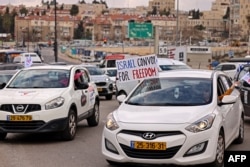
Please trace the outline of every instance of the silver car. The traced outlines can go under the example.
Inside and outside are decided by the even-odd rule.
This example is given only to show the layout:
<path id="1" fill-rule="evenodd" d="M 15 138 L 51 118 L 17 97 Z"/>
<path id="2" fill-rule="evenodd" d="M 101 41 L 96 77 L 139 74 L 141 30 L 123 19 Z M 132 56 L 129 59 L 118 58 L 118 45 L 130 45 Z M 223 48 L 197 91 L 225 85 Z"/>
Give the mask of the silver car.
<path id="1" fill-rule="evenodd" d="M 111 100 L 113 96 L 114 86 L 113 87 L 113 82 L 108 75 L 105 74 L 105 71 L 95 65 L 91 64 L 81 64 L 80 66 L 84 67 L 89 71 L 90 75 L 92 81 L 96 84 L 99 95 L 100 96 L 106 96 L 104 97 L 108 100 Z"/>

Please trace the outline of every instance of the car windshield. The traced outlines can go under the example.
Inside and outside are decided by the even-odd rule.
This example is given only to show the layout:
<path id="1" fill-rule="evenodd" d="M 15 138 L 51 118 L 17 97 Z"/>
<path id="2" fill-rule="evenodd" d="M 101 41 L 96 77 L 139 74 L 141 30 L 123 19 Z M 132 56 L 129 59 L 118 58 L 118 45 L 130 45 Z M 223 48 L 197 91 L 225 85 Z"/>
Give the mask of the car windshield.
<path id="1" fill-rule="evenodd" d="M 117 73 L 117 69 L 109 69 L 111 70 L 107 70 L 107 75 L 111 77 L 116 77 Z"/>
<path id="2" fill-rule="evenodd" d="M 7 87 L 8 88 L 63 88 L 68 87 L 69 83 L 69 79 L 70 71 L 68 70 L 62 70 L 56 69 L 58 70 L 46 69 L 31 69 L 29 70 L 23 70 L 19 72 Z"/>
<path id="3" fill-rule="evenodd" d="M 101 69 L 97 67 L 86 67 L 90 74 L 91 75 L 103 75 L 104 73 L 105 72 Z"/>
<path id="4" fill-rule="evenodd" d="M 192 106 L 203 105 L 211 103 L 212 99 L 212 83 L 211 79 L 191 78 L 154 78 L 150 79 L 147 79 L 140 83 L 140 85 L 135 89 L 126 102 L 128 104 L 134 105 L 155 106 Z"/>

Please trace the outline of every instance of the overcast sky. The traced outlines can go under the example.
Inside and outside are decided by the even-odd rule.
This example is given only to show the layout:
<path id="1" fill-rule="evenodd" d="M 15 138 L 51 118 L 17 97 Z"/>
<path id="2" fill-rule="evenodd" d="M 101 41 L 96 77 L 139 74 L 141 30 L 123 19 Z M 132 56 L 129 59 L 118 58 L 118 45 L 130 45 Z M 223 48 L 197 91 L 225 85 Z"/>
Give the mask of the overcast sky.
<path id="1" fill-rule="evenodd" d="M 193 9 L 199 9 L 200 11 L 205 10 L 210 10 L 211 6 L 211 3 L 216 0 L 179 0 L 179 9 L 181 10 L 185 10 L 187 11 Z M 121 7 L 119 8 L 126 7 L 144 6 L 148 6 L 148 4 L 149 0 L 102 0 L 106 2 L 109 8 L 112 7 Z M 14 5 L 23 4 L 27 6 L 35 6 L 40 4 L 42 0 L 0 0 L 1 1 L 1 5 L 7 4 L 9 3 Z M 76 3 L 80 0 L 58 0 L 56 1 L 60 4 L 64 3 L 65 4 L 69 4 Z M 92 3 L 93 0 L 85 0 L 85 2 L 90 3 Z M 48 1 L 47 0 L 43 0 L 46 1 Z M 96 0 L 99 1 L 101 0 Z"/>

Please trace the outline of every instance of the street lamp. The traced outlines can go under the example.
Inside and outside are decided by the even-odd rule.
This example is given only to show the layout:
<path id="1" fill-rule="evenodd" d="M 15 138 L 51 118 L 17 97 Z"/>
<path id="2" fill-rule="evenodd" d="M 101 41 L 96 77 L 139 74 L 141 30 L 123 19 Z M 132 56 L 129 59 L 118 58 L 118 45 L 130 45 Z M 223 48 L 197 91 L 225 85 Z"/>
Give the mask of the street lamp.
<path id="1" fill-rule="evenodd" d="M 56 0 L 54 0 L 54 8 L 55 22 L 55 31 L 54 38 L 55 36 L 54 43 L 54 50 L 55 62 L 59 61 L 58 60 L 58 56 L 57 43 L 57 13 L 56 15 L 57 11 L 57 5 L 55 4 L 57 4 Z"/>

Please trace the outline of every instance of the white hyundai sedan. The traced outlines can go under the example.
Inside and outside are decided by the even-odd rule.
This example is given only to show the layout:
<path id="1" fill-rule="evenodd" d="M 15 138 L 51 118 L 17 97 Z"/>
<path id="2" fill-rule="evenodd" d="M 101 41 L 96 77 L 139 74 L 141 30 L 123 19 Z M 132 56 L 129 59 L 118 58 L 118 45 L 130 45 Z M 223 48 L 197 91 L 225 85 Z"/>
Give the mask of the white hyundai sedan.
<path id="1" fill-rule="evenodd" d="M 112 165 L 127 163 L 144 164 L 165 164 L 190 165 L 209 164 L 210 167 L 222 167 L 224 163 L 224 152 L 233 142 L 238 143 L 242 143 L 244 138 L 244 111 L 240 97 L 239 91 L 235 88 L 230 95 L 224 95 L 225 91 L 233 84 L 227 75 L 219 71 L 203 70 L 196 70 L 192 69 L 188 70 L 169 71 L 160 73 L 158 78 L 152 78 L 146 79 L 139 84 L 128 97 L 121 95 L 117 97 L 122 103 L 116 110 L 109 114 L 103 131 L 102 140 L 102 153 L 107 161 Z M 221 102 L 218 97 L 224 94 Z"/>

